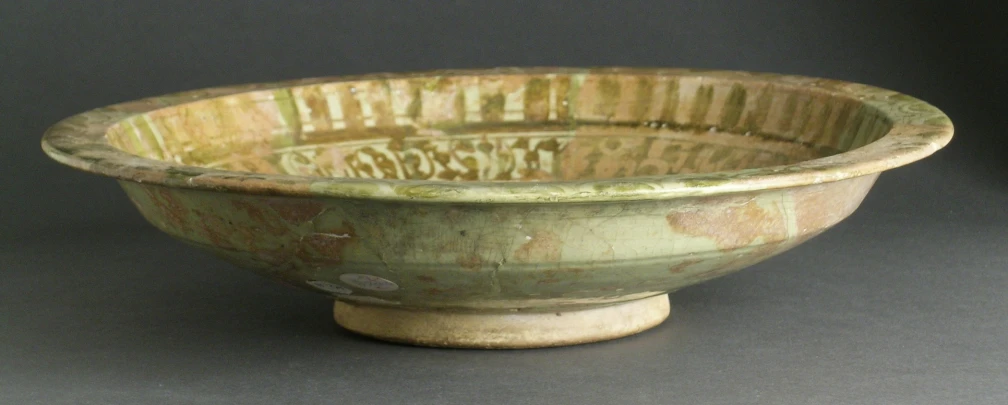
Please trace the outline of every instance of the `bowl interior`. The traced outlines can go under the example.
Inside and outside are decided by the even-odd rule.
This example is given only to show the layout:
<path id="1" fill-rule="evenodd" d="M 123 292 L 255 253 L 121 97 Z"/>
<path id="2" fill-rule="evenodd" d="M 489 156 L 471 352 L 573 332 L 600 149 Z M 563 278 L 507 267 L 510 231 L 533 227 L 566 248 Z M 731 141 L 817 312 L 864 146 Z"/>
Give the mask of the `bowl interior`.
<path id="1" fill-rule="evenodd" d="M 112 127 L 105 136 L 114 147 L 138 156 L 194 166 L 242 172 L 329 177 L 471 181 L 533 181 L 578 180 L 731 171 L 791 164 L 835 154 L 865 145 L 883 136 L 891 126 L 884 116 L 854 99 L 811 88 L 783 83 L 687 75 L 631 73 L 488 74 L 394 77 L 332 82 L 250 92 L 207 99 L 139 114 Z"/>

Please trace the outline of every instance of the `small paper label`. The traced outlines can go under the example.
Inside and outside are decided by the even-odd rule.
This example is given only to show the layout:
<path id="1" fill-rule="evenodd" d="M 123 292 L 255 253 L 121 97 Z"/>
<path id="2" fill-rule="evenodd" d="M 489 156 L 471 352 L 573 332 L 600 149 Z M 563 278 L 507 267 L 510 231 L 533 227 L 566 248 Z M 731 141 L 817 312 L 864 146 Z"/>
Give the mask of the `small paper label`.
<path id="1" fill-rule="evenodd" d="M 336 284 L 324 281 L 313 280 L 306 283 L 318 289 L 337 294 L 342 294 L 347 295 L 352 294 L 352 290 L 346 287 L 341 286 Z"/>
<path id="2" fill-rule="evenodd" d="M 364 274 L 342 274 L 339 279 L 346 284 L 367 290 L 376 291 L 393 291 L 399 288 L 397 284 L 389 280 L 375 276 Z"/>

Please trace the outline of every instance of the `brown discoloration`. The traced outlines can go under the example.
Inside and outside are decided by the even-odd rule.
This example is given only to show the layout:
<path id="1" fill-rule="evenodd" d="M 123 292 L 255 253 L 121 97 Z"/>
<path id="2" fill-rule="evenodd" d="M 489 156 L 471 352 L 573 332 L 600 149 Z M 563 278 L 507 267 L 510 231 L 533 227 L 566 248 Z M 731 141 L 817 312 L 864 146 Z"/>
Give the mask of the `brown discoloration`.
<path id="1" fill-rule="evenodd" d="M 202 231 L 202 235 L 214 246 L 225 248 L 235 248 L 228 237 L 228 230 L 233 228 L 218 216 L 201 210 L 194 210 L 193 215 L 197 218 L 198 228 Z"/>
<path id="2" fill-rule="evenodd" d="M 529 80 L 525 86 L 524 109 L 525 119 L 528 121 L 543 121 L 547 120 L 549 111 L 549 93 L 551 82 L 545 78 L 534 78 Z"/>
<path id="3" fill-rule="evenodd" d="M 255 221 L 262 223 L 266 222 L 266 217 L 262 209 L 258 207 L 251 203 L 245 201 L 239 200 L 232 200 L 231 202 L 232 206 L 241 211 L 245 212 L 249 217 Z"/>
<path id="4" fill-rule="evenodd" d="M 285 221 L 292 225 L 298 226 L 307 222 L 319 215 L 325 208 L 324 204 L 314 201 L 292 200 L 274 200 L 267 204 Z"/>
<path id="5" fill-rule="evenodd" d="M 520 171 L 520 179 L 523 181 L 547 181 L 555 179 L 551 173 L 544 170 L 522 169 Z"/>
<path id="6" fill-rule="evenodd" d="M 541 273 L 544 277 L 549 278 L 553 278 L 559 275 L 568 275 L 568 274 L 576 276 L 581 274 L 585 270 L 581 268 L 561 268 L 559 269 L 547 270 L 543 270 Z"/>
<path id="7" fill-rule="evenodd" d="M 359 100 L 355 96 L 357 83 L 344 83 L 344 84 L 333 86 L 340 96 L 340 105 L 343 115 L 343 121 L 347 128 L 357 129 L 364 127 L 363 122 L 363 115 Z"/>
<path id="8" fill-rule="evenodd" d="M 560 171 L 559 175 L 562 180 L 577 180 L 582 178 L 584 173 L 594 164 L 588 156 L 596 152 L 595 144 L 597 140 L 586 138 L 580 138 L 576 137 L 571 139 L 560 155 Z"/>
<path id="9" fill-rule="evenodd" d="M 166 189 L 156 188 L 146 188 L 145 191 L 154 205 L 159 208 L 164 217 L 169 222 L 167 223 L 180 231 L 188 229 L 187 220 L 189 213 L 188 209 L 176 199 L 172 193 Z"/>
<path id="10" fill-rule="evenodd" d="M 685 278 L 693 283 L 708 280 L 726 275 L 734 272 L 740 269 L 736 267 L 727 267 L 719 266 L 714 269 L 690 275 Z"/>
<path id="11" fill-rule="evenodd" d="M 752 265 L 776 255 L 785 250 L 790 243 L 782 242 L 762 244 L 738 259 L 733 262 L 736 265 L 747 266 Z"/>
<path id="12" fill-rule="evenodd" d="M 255 253 L 256 258 L 263 263 L 271 267 L 275 270 L 280 270 L 280 267 L 285 265 L 290 266 L 290 262 L 291 254 L 290 250 L 283 247 L 272 249 L 264 249 L 260 250 Z"/>
<path id="13" fill-rule="evenodd" d="M 736 257 L 725 262 L 718 264 L 714 269 L 688 276 L 687 280 L 698 281 L 710 279 L 735 272 L 765 260 L 782 252 L 795 244 L 792 242 L 775 242 L 761 245 L 743 253 L 741 257 Z M 732 251 L 743 249 L 733 249 L 726 252 L 725 257 L 731 257 Z"/>
<path id="14" fill-rule="evenodd" d="M 188 234 L 197 242 L 219 248 L 225 251 L 234 251 L 246 252 L 248 256 L 243 259 L 247 262 L 257 263 L 262 267 L 268 267 L 278 271 L 282 268 L 290 268 L 290 259 L 294 246 L 290 243 L 282 240 L 278 241 L 271 238 L 264 238 L 260 224 L 250 224 L 234 221 L 213 210 L 198 207 L 191 210 L 192 227 Z"/>
<path id="15" fill-rule="evenodd" d="M 673 231 L 693 236 L 713 239 L 719 249 L 728 249 L 750 245 L 761 238 L 765 241 L 779 241 L 787 238 L 787 229 L 784 214 L 778 206 L 761 207 L 754 198 L 741 203 L 710 200 L 697 208 L 673 211 L 667 215 L 666 219 Z"/>
<path id="16" fill-rule="evenodd" d="M 255 222 L 255 225 L 261 227 L 268 232 L 274 235 L 281 236 L 287 234 L 289 231 L 287 227 L 277 221 L 277 216 L 271 215 L 264 207 L 248 201 L 238 200 L 232 200 L 231 203 L 238 211 L 243 212 L 251 219 Z"/>
<path id="17" fill-rule="evenodd" d="M 357 233 L 355 227 L 342 216 L 332 215 L 331 217 L 327 215 L 324 217 L 317 217 L 315 224 L 315 232 L 322 233 L 342 235 L 344 234 L 356 237 Z M 368 225 L 368 221 L 376 221 L 380 219 L 368 216 L 364 220 L 364 224 Z M 378 227 L 371 227 L 373 232 L 381 232 L 382 229 Z M 330 214 L 334 214 L 332 211 Z"/>
<path id="18" fill-rule="evenodd" d="M 461 210 L 455 208 L 451 208 L 446 211 L 444 215 L 446 220 L 450 223 L 454 223 L 458 222 L 461 218 L 462 214 Z"/>
<path id="19" fill-rule="evenodd" d="M 415 277 L 418 281 L 426 283 L 435 283 L 436 279 L 430 276 L 423 275 L 419 275 Z"/>
<path id="20" fill-rule="evenodd" d="M 555 88 L 556 98 L 554 102 L 554 108 L 557 114 L 557 120 L 566 120 L 570 118 L 569 109 L 570 99 L 570 76 L 558 76 L 552 80 L 552 83 Z"/>
<path id="21" fill-rule="evenodd" d="M 292 92 L 301 99 L 308 108 L 302 111 L 304 124 L 309 124 L 320 130 L 331 129 L 331 118 L 329 115 L 329 109 L 327 100 L 320 86 L 309 86 L 307 87 L 295 88 Z"/>
<path id="22" fill-rule="evenodd" d="M 526 242 L 517 249 L 514 254 L 514 259 L 520 262 L 554 262 L 560 260 L 563 241 L 557 235 L 549 231 L 538 231 Z"/>
<path id="23" fill-rule="evenodd" d="M 341 221 L 338 225 L 334 225 L 325 227 L 320 227 L 317 229 L 318 233 L 322 233 L 338 235 L 347 235 L 351 239 L 355 238 L 357 234 L 353 225 L 345 221 Z"/>
<path id="24" fill-rule="evenodd" d="M 341 227 L 335 227 L 326 233 L 314 233 L 303 236 L 300 240 L 296 254 L 298 258 L 308 263 L 319 265 L 337 265 L 342 263 L 345 249 L 356 242 L 356 234 L 353 227 L 344 222 Z"/>
<path id="25" fill-rule="evenodd" d="M 418 207 L 412 211 L 413 216 L 422 218 L 426 217 L 430 214 L 430 210 L 427 208 L 422 207 Z"/>
<path id="26" fill-rule="evenodd" d="M 369 104 L 373 113 L 372 116 L 375 120 L 378 127 L 392 126 L 395 124 L 394 115 L 391 105 L 391 95 L 386 83 L 370 81 L 360 81 L 356 83 L 358 90 L 355 95 L 362 104 L 365 103 Z"/>
<path id="27" fill-rule="evenodd" d="M 874 177 L 864 177 L 854 179 L 800 188 L 793 191 L 792 195 L 795 205 L 795 214 L 799 231 L 803 233 L 816 231 L 830 227 L 847 217 L 858 207 L 874 182 Z"/>
<path id="28" fill-rule="evenodd" d="M 669 272 L 672 274 L 679 274 L 685 271 L 688 267 L 703 262 L 700 260 L 695 259 L 691 259 L 676 264 L 669 267 Z"/>
<path id="29" fill-rule="evenodd" d="M 459 255 L 456 259 L 456 263 L 464 269 L 472 271 L 479 271 L 482 267 L 482 260 L 479 255 L 473 254 L 465 254 Z"/>
<path id="30" fill-rule="evenodd" d="M 546 270 L 531 274 L 530 278 L 536 281 L 537 284 L 555 284 L 565 280 L 577 280 L 584 271 L 582 268 L 560 268 L 562 269 Z"/>

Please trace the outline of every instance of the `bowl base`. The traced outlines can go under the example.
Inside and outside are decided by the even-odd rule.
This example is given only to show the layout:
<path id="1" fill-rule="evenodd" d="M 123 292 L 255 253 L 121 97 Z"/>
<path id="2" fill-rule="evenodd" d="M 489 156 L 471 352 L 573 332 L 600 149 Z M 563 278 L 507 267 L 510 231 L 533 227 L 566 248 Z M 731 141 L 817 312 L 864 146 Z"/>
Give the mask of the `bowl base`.
<path id="1" fill-rule="evenodd" d="M 461 312 L 441 310 L 422 310 L 358 304 L 336 301 L 334 305 L 334 318 L 339 325 L 350 331 L 381 340 L 421 346 L 458 348 L 511 349 L 565 346 L 615 339 L 635 334 L 659 325 L 668 317 L 670 310 L 668 294 L 593 308 L 555 312 Z"/>

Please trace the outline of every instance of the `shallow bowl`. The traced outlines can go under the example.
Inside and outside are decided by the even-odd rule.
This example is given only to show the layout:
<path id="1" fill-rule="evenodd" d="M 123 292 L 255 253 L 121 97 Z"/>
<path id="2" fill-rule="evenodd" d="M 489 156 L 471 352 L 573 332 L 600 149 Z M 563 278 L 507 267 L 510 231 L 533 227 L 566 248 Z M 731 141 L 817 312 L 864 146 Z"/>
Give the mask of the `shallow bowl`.
<path id="1" fill-rule="evenodd" d="M 730 71 L 618 68 L 528 68 L 369 75 L 214 88 L 128 102 L 87 112 L 57 123 L 44 136 L 42 147 L 54 159 L 72 167 L 117 179 L 144 218 L 167 234 L 279 281 L 333 296 L 335 321 L 351 331 L 381 339 L 429 346 L 511 348 L 567 345 L 628 336 L 659 324 L 670 314 L 667 293 L 741 269 L 796 246 L 843 220 L 857 208 L 881 172 L 927 157 L 950 141 L 954 128 L 936 107 L 899 93 L 860 84 L 805 77 Z"/>

